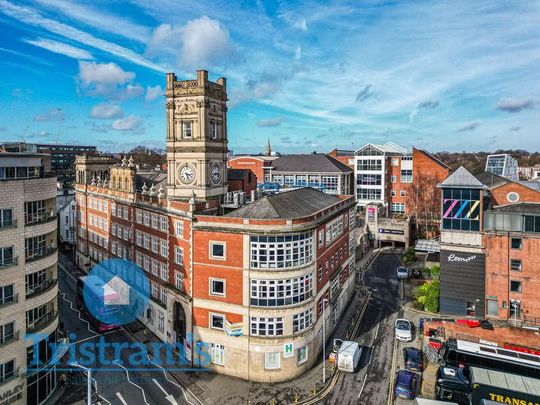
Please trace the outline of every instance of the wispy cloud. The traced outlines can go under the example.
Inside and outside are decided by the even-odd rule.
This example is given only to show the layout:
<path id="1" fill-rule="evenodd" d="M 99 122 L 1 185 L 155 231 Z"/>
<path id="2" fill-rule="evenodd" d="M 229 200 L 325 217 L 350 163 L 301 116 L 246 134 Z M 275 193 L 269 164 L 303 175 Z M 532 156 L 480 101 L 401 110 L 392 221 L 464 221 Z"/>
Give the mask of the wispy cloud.
<path id="1" fill-rule="evenodd" d="M 105 103 L 101 103 L 96 105 L 92 108 L 90 116 L 97 119 L 112 119 L 119 118 L 123 117 L 123 111 L 121 107 L 116 104 Z"/>
<path id="2" fill-rule="evenodd" d="M 65 116 L 63 111 L 59 108 L 52 108 L 44 113 L 33 116 L 33 120 L 38 122 L 57 121 L 61 121 L 65 119 Z"/>
<path id="3" fill-rule="evenodd" d="M 111 129 L 118 131 L 127 131 L 132 132 L 138 134 L 144 133 L 144 129 L 142 120 L 139 116 L 130 115 L 128 117 L 116 120 L 111 124 Z"/>
<path id="4" fill-rule="evenodd" d="M 160 96 L 164 94 L 164 89 L 162 89 L 160 85 L 155 85 L 157 86 L 147 86 L 146 91 L 145 100 L 148 101 L 152 101 L 156 99 Z"/>
<path id="5" fill-rule="evenodd" d="M 499 110 L 511 113 L 516 113 L 526 109 L 532 108 L 534 104 L 533 99 L 516 99 L 508 98 L 499 101 L 496 107 Z"/>
<path id="6" fill-rule="evenodd" d="M 265 119 L 257 121 L 257 126 L 260 127 L 275 127 L 280 126 L 283 122 L 284 121 L 283 118 L 279 117 L 275 118 L 269 119 Z"/>
<path id="7" fill-rule="evenodd" d="M 478 121 L 474 121 L 464 125 L 456 130 L 458 132 L 464 132 L 473 131 L 479 127 L 480 126 L 480 122 Z"/>
<path id="8" fill-rule="evenodd" d="M 135 52 L 129 49 L 108 41 L 99 38 L 73 27 L 42 16 L 40 13 L 29 7 L 24 7 L 16 5 L 6 0 L 0 0 L 0 12 L 1 12 L 17 20 L 26 24 L 44 29 L 50 32 L 100 50 L 115 56 L 129 61 L 132 63 L 163 73 L 167 71 L 163 67 L 152 62 Z"/>
<path id="9" fill-rule="evenodd" d="M 28 43 L 33 45 L 50 51 L 59 54 L 75 59 L 82 60 L 92 60 L 94 59 L 93 55 L 89 52 L 85 50 L 60 42 L 52 40 L 42 38 L 34 39 L 25 39 L 24 42 Z"/>

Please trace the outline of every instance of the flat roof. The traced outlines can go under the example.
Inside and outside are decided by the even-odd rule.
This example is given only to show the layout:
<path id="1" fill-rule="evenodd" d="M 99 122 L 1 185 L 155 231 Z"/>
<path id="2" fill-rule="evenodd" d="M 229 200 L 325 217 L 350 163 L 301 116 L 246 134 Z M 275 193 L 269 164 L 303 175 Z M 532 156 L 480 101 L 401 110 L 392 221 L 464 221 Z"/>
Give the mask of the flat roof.
<path id="1" fill-rule="evenodd" d="M 513 391 L 540 397 L 540 380 L 532 378 L 504 372 L 471 366 L 470 368 L 471 380 L 472 384 L 477 383 L 501 388 Z"/>

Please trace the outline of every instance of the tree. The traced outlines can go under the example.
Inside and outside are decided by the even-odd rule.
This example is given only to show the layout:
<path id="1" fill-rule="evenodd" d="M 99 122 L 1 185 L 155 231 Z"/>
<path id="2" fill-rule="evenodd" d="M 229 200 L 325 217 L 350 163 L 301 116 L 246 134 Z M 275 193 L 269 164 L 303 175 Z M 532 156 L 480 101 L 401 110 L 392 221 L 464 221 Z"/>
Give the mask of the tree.
<path id="1" fill-rule="evenodd" d="M 149 148 L 142 145 L 138 145 L 126 154 L 133 157 L 134 163 L 140 167 L 148 167 L 153 168 L 157 166 L 162 166 L 166 161 L 166 156 L 163 150 L 155 148 Z"/>
<path id="2" fill-rule="evenodd" d="M 426 237 L 429 232 L 437 231 L 440 219 L 441 201 L 441 193 L 437 186 L 442 180 L 432 173 L 421 173 L 415 177 L 406 194 L 407 204 L 410 210 L 409 214 L 413 216 L 416 220 L 418 231 L 420 237 Z"/>
<path id="3" fill-rule="evenodd" d="M 439 306 L 440 282 L 437 278 L 426 282 L 415 290 L 413 294 L 417 301 L 422 307 L 426 311 L 435 313 L 438 312 Z"/>

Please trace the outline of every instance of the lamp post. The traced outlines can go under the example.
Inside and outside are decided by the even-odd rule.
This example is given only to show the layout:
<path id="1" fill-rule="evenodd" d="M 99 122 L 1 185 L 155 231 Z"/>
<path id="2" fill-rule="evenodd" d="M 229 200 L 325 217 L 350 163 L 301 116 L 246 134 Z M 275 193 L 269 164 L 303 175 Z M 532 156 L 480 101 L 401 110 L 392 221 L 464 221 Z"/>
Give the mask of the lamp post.
<path id="1" fill-rule="evenodd" d="M 323 299 L 322 301 L 323 305 L 322 314 L 323 322 L 322 331 L 323 337 L 322 335 L 323 356 L 323 375 L 322 379 L 323 383 L 324 384 L 326 380 L 326 351 L 325 347 L 326 339 L 326 332 L 325 323 L 326 325 L 325 312 L 326 304 L 328 303 L 328 299 Z"/>
<path id="2" fill-rule="evenodd" d="M 87 375 L 87 405 L 92 405 L 92 382 L 91 384 L 92 378 L 91 373 L 92 373 L 90 368 L 87 368 L 77 363 L 69 363 L 69 365 L 81 368 L 86 371 Z"/>

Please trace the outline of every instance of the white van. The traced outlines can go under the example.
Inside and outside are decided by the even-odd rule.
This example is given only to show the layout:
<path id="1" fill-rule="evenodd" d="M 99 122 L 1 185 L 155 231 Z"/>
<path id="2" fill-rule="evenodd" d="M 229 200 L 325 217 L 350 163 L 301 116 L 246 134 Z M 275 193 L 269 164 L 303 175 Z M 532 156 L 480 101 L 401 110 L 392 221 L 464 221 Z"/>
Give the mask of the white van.
<path id="1" fill-rule="evenodd" d="M 357 342 L 351 341 L 343 341 L 336 339 L 334 342 L 334 346 L 338 346 L 341 341 L 337 354 L 337 365 L 338 369 L 343 371 L 350 372 L 354 372 L 357 370 L 360 359 L 361 358 L 362 350 Z"/>

